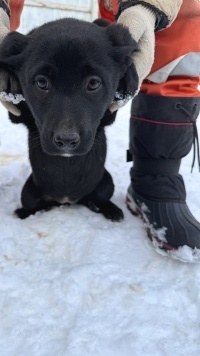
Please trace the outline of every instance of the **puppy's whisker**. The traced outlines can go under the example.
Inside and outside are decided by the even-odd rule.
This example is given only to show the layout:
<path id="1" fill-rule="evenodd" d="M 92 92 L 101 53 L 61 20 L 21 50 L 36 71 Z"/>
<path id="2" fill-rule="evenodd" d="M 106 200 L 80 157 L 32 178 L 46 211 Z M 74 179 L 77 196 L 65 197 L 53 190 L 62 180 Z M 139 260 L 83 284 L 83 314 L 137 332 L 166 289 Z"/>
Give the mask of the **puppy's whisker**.
<path id="1" fill-rule="evenodd" d="M 100 147 L 104 148 L 104 146 L 100 140 L 95 140 L 93 147 L 96 146 L 97 146 L 96 154 L 99 159 L 103 162 L 104 162 L 104 158 L 100 156 L 98 148 Z"/>
<path id="2" fill-rule="evenodd" d="M 39 135 L 35 137 L 34 137 L 32 141 L 30 143 L 30 148 L 33 149 L 38 148 L 36 147 L 40 146 L 40 139 Z"/>

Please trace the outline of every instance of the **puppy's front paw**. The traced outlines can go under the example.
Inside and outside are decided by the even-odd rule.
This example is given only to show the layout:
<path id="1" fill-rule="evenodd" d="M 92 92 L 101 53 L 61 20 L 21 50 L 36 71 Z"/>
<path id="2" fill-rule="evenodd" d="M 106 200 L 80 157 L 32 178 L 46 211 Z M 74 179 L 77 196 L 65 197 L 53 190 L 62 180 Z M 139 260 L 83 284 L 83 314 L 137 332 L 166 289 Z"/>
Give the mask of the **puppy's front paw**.
<path id="1" fill-rule="evenodd" d="M 99 203 L 91 201 L 85 200 L 81 200 L 83 201 L 79 202 L 88 208 L 92 211 L 96 213 L 101 213 L 105 217 L 110 220 L 114 222 L 118 222 L 124 219 L 124 215 L 122 210 L 115 205 L 115 204 L 110 201 L 105 202 L 103 203 Z"/>
<path id="2" fill-rule="evenodd" d="M 18 218 L 23 219 L 25 219 L 31 215 L 35 213 L 35 211 L 30 210 L 22 208 L 17 209 L 15 210 L 15 214 Z"/>
<path id="3" fill-rule="evenodd" d="M 101 208 L 101 213 L 108 219 L 114 222 L 118 222 L 124 219 L 124 215 L 122 210 L 113 203 L 109 201 L 110 202 L 105 203 Z"/>

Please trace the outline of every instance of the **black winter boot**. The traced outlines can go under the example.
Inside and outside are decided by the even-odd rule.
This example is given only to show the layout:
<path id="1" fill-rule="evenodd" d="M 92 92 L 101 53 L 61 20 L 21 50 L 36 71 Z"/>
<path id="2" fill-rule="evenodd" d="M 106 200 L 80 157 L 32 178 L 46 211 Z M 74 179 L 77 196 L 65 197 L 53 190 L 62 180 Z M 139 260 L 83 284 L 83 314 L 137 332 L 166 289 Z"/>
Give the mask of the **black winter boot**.
<path id="1" fill-rule="evenodd" d="M 194 142 L 194 159 L 196 150 L 196 141 L 198 147 L 198 138 L 196 125 L 196 121 L 200 108 L 200 98 L 183 98 L 150 96 L 145 94 L 139 94 L 134 100 L 132 106 L 130 124 L 130 151 L 133 157 L 134 164 L 131 170 L 131 185 L 128 190 L 127 197 L 127 206 L 133 213 L 141 216 L 145 224 L 148 235 L 153 242 L 155 247 L 168 252 L 173 257 L 189 261 L 200 261 L 200 228 L 200 224 L 191 214 L 186 203 L 186 195 L 184 183 L 181 175 L 178 173 L 182 157 L 187 156 Z M 186 245 L 186 254 L 180 254 L 185 248 L 178 249 Z M 190 249 L 191 255 L 188 257 L 188 246 Z"/>

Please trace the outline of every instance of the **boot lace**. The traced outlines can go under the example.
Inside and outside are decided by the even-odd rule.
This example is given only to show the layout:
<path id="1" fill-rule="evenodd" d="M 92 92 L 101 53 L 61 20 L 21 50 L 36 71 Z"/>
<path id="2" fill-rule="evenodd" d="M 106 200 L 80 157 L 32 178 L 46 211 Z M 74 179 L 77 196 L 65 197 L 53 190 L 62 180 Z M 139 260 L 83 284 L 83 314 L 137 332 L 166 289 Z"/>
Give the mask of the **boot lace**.
<path id="1" fill-rule="evenodd" d="M 195 163 L 197 157 L 199 171 L 200 173 L 200 146 L 199 142 L 198 131 L 197 127 L 196 120 L 197 119 L 193 118 L 193 115 L 197 107 L 197 103 L 195 103 L 193 107 L 193 111 L 192 116 L 191 113 L 187 109 L 183 107 L 181 103 L 177 103 L 176 108 L 181 110 L 184 112 L 188 115 L 192 117 L 191 121 L 193 125 L 193 158 L 191 168 L 191 172 L 192 174 Z"/>

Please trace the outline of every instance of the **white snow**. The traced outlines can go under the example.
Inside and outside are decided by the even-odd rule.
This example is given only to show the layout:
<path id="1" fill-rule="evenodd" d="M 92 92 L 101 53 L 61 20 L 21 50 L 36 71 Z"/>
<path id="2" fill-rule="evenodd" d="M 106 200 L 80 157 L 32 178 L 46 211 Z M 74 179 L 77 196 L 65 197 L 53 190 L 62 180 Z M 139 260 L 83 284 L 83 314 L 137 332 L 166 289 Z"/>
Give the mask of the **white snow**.
<path id="1" fill-rule="evenodd" d="M 30 171 L 27 155 L 27 138 L 26 129 L 19 125 L 9 123 L 5 109 L 0 107 L 0 273 L 0 356 L 175 356 L 200 356 L 200 264 L 188 264 L 157 254 L 147 237 L 141 221 L 130 214 L 125 205 L 125 196 L 129 181 L 129 171 L 131 164 L 125 162 L 126 152 L 128 144 L 128 124 L 130 104 L 122 108 L 114 125 L 107 129 L 108 139 L 108 149 L 107 168 L 113 175 L 116 187 L 113 201 L 123 208 L 125 219 L 122 223 L 113 223 L 81 206 L 65 206 L 46 212 L 41 212 L 22 221 L 13 216 L 13 211 L 20 206 L 20 195 L 21 189 Z M 190 171 L 192 153 L 183 160 L 181 171 L 185 179 L 188 195 L 188 203 L 195 217 L 200 220 L 199 190 L 200 176 L 196 166 L 192 175 Z"/>
<path id="2" fill-rule="evenodd" d="M 12 104 L 17 104 L 21 102 L 21 101 L 25 101 L 25 99 L 22 94 L 15 94 L 9 93 L 9 94 L 5 92 L 0 92 L 0 99 L 6 101 L 14 103 Z"/>

